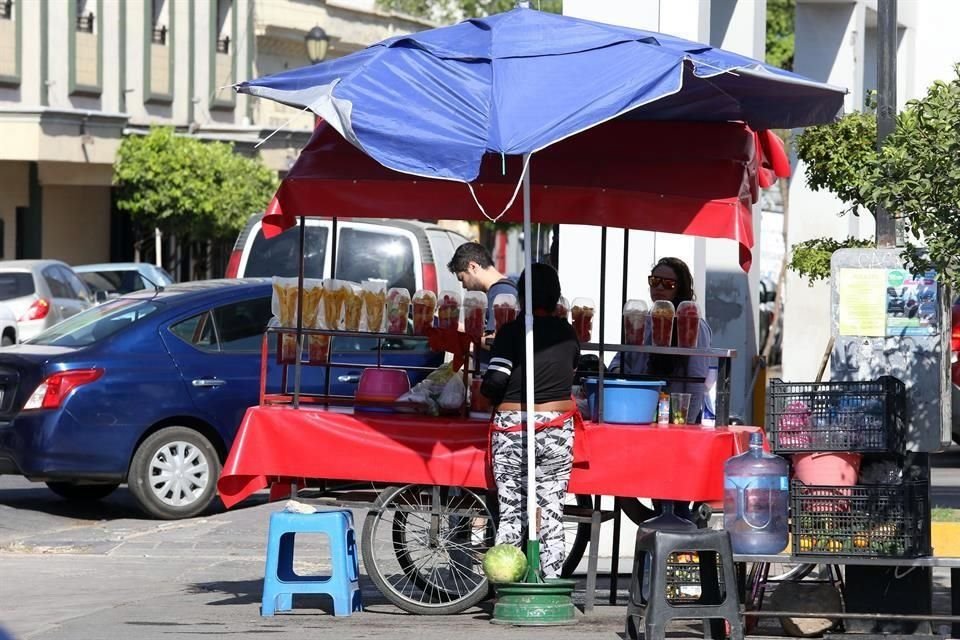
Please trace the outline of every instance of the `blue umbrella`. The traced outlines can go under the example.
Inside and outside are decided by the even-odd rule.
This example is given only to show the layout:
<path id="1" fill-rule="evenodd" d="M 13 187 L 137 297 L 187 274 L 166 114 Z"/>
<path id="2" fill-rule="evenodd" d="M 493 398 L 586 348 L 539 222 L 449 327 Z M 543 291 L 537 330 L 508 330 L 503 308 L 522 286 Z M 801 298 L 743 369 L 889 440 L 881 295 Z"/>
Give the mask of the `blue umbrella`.
<path id="1" fill-rule="evenodd" d="M 524 236 L 530 239 L 529 155 L 565 138 L 617 117 L 657 120 L 742 121 L 754 129 L 789 128 L 829 122 L 842 111 L 844 91 L 730 52 L 667 35 L 518 8 L 508 12 L 388 40 L 339 59 L 238 84 L 235 90 L 312 111 L 335 127 L 348 140 L 387 168 L 413 175 L 469 182 L 477 178 L 484 154 L 523 155 Z M 534 446 L 527 446 L 529 554 L 534 570 L 539 564 L 535 517 L 536 511 Z M 531 286 L 525 290 L 526 371 L 533 372 L 533 323 Z M 526 406 L 534 406 L 534 375 L 526 375 Z M 527 442 L 534 442 L 534 412 L 527 412 Z M 531 253 L 525 251 L 525 269 L 530 274 Z"/>
<path id="2" fill-rule="evenodd" d="M 530 154 L 573 134 L 619 116 L 648 119 L 745 122 L 754 129 L 791 128 L 831 121 L 842 109 L 845 90 L 825 85 L 737 54 L 668 35 L 604 24 L 520 8 L 508 12 L 387 40 L 343 58 L 238 84 L 236 90 L 313 111 L 337 128 L 343 136 L 386 167 L 414 175 L 469 181 L 476 179 L 484 153 L 515 155 Z"/>

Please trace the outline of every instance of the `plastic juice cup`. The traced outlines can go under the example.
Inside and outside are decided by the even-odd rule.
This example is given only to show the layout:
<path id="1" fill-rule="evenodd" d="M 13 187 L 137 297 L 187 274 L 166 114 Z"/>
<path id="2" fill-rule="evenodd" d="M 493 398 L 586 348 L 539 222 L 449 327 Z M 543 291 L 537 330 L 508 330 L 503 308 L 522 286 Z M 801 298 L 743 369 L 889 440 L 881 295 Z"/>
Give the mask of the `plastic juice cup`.
<path id="1" fill-rule="evenodd" d="M 651 335 L 653 346 L 670 347 L 672 342 L 673 323 L 675 314 L 673 304 L 668 301 L 657 301 L 654 306 L 651 312 L 652 335 Z"/>
<path id="2" fill-rule="evenodd" d="M 483 336 L 486 326 L 486 308 L 471 305 L 464 308 L 464 323 L 465 333 L 478 342 Z"/>
<path id="3" fill-rule="evenodd" d="M 592 326 L 595 306 L 592 300 L 584 298 L 578 298 L 573 301 L 573 306 L 571 311 L 572 323 L 579 341 L 582 343 L 586 343 L 590 342 L 592 334 Z"/>
<path id="4" fill-rule="evenodd" d="M 308 346 L 308 362 L 311 364 L 323 364 L 329 361 L 330 335 L 310 335 L 307 340 Z"/>
<path id="5" fill-rule="evenodd" d="M 677 322 L 678 342 L 678 346 L 684 348 L 695 348 L 698 340 L 700 313 L 695 303 L 691 301 L 685 301 L 678 306 L 676 314 Z"/>
<path id="6" fill-rule="evenodd" d="M 691 393 L 670 393 L 670 420 L 671 424 L 683 425 L 687 424 L 687 419 L 691 398 Z"/>

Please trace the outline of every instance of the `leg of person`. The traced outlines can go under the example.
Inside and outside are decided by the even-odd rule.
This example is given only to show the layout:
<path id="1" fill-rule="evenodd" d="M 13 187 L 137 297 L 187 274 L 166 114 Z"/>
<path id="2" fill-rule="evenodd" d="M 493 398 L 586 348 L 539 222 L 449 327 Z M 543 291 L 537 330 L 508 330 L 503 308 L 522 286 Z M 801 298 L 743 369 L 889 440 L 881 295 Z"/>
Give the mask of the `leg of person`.
<path id="1" fill-rule="evenodd" d="M 494 430 L 492 434 L 491 452 L 493 473 L 497 488 L 499 515 L 496 539 L 496 544 L 512 544 L 522 548 L 525 505 L 525 463 L 522 431 L 508 432 Z M 502 428 L 513 426 L 520 421 L 520 412 L 497 412 L 494 419 L 496 425 Z"/>
<path id="2" fill-rule="evenodd" d="M 563 505 L 572 468 L 573 428 L 573 420 L 569 419 L 562 428 L 548 428 L 537 432 L 537 498 L 540 514 L 541 567 L 545 578 L 559 578 L 562 569 L 565 550 L 565 536 L 563 526 Z M 556 415 L 550 415 L 547 420 L 553 419 Z"/>

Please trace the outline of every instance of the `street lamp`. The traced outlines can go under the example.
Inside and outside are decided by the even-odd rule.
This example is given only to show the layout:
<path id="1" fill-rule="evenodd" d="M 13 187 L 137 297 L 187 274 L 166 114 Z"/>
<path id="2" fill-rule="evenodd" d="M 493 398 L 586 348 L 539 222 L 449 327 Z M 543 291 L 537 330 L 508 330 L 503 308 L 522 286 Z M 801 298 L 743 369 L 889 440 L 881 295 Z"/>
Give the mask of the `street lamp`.
<path id="1" fill-rule="evenodd" d="M 314 64 L 321 62 L 326 58 L 329 47 L 330 39 L 325 30 L 318 26 L 314 26 L 305 36 L 305 41 L 308 57 L 311 63 Z"/>

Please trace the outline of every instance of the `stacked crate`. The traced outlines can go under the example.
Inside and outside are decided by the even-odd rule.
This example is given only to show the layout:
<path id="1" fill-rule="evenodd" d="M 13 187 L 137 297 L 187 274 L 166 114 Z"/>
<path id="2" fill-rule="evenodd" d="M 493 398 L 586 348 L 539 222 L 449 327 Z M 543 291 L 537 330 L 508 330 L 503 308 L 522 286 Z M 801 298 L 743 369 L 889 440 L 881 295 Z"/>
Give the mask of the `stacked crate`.
<path id="1" fill-rule="evenodd" d="M 930 554 L 929 515 L 929 479 L 918 474 L 905 461 L 906 392 L 903 382 L 888 376 L 874 381 L 859 382 L 791 383 L 777 379 L 771 380 L 767 402 L 767 433 L 773 452 L 790 457 L 817 452 L 841 452 L 861 454 L 863 458 L 862 470 L 869 465 L 892 469 L 893 473 L 882 483 L 864 483 L 863 477 L 855 484 L 806 484 L 795 478 L 791 482 L 791 538 L 793 555 L 892 557 L 915 557 Z"/>

